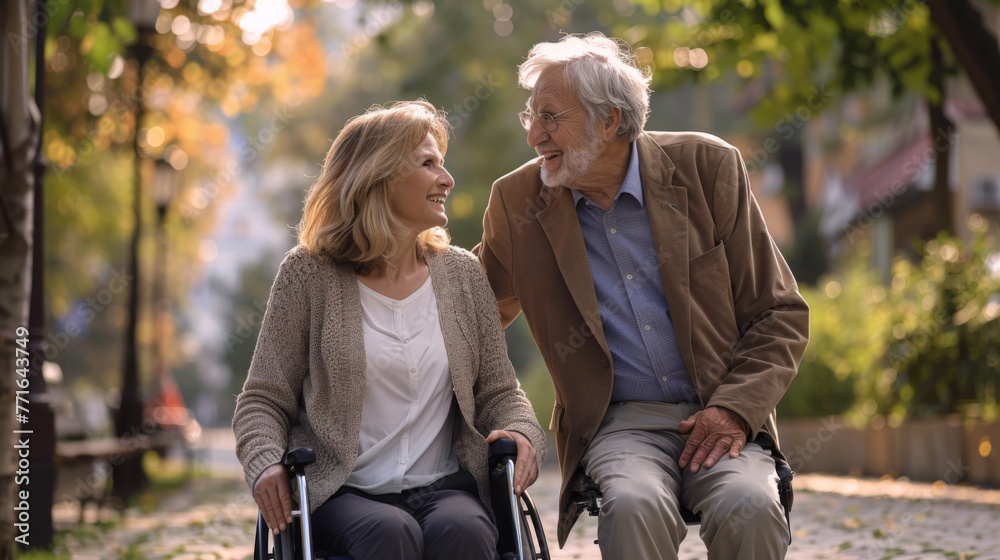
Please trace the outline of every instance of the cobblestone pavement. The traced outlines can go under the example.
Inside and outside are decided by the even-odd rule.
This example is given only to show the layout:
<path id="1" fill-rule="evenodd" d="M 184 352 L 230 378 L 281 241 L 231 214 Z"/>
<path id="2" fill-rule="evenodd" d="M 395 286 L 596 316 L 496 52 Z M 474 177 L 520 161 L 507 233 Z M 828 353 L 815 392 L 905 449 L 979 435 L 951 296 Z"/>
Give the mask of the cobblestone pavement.
<path id="1" fill-rule="evenodd" d="M 796 477 L 796 499 L 792 519 L 794 540 L 787 556 L 789 560 L 818 559 L 854 560 L 911 559 L 957 559 L 1000 560 L 1000 491 L 957 486 L 807 475 Z M 87 524 L 76 525 L 79 508 L 74 504 L 61 504 L 53 511 L 58 529 L 63 531 L 57 552 L 68 553 L 73 560 L 106 560 L 143 558 L 153 560 L 250 559 L 256 509 L 242 480 L 231 466 L 214 468 L 214 478 L 197 478 L 172 491 L 165 492 L 158 498 L 147 494 L 140 507 L 127 509 L 124 516 L 109 510 L 96 511 L 92 505 L 85 512 Z M 542 515 L 553 559 L 599 559 L 595 519 L 581 518 L 564 549 L 557 548 L 555 534 L 558 472 L 548 467 L 530 490 Z M 694 526 L 681 546 L 680 560 L 704 559 L 708 556 Z"/>

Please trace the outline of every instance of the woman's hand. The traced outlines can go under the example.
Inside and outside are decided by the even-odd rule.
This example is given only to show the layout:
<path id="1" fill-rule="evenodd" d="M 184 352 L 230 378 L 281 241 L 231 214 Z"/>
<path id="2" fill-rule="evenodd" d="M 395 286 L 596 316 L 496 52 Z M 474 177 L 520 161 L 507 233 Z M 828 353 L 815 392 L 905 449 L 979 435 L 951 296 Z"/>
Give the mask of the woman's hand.
<path id="1" fill-rule="evenodd" d="M 284 530 L 292 521 L 292 505 L 291 494 L 287 471 L 280 463 L 265 469 L 258 478 L 253 489 L 253 497 L 267 525 L 275 535 Z"/>
<path id="2" fill-rule="evenodd" d="M 517 446 L 517 457 L 515 465 L 514 482 L 514 491 L 518 495 L 535 481 L 538 473 L 538 467 L 536 451 L 528 439 L 518 432 L 512 432 L 504 430 L 494 430 L 487 436 L 487 443 L 506 438 L 514 440 Z"/>

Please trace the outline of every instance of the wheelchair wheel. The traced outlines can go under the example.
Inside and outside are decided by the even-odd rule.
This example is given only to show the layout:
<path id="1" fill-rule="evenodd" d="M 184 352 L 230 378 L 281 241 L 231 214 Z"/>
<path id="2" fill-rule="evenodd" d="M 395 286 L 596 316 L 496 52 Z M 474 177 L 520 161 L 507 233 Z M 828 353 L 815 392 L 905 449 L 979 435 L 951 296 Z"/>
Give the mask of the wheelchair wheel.
<path id="1" fill-rule="evenodd" d="M 518 501 L 521 512 L 519 522 L 521 526 L 521 537 L 523 557 L 517 560 L 550 560 L 547 543 L 537 510 L 528 492 L 523 492 Z"/>

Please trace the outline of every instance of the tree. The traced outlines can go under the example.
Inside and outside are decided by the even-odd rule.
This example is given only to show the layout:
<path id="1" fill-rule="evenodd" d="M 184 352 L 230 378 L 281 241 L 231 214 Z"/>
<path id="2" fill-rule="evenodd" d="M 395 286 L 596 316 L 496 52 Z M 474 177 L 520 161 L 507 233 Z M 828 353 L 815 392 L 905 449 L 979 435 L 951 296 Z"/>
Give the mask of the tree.
<path id="1" fill-rule="evenodd" d="M 31 254 L 33 239 L 31 213 L 34 185 L 33 164 L 39 136 L 37 112 L 30 94 L 29 73 L 29 13 L 26 0 L 4 2 L 2 14 L 3 39 L 9 42 L 2 65 L 10 79 L 4 104 L 0 109 L 0 125 L 2 152 L 3 187 L 0 191 L 0 217 L 3 221 L 0 240 L 0 361 L 6 369 L 24 354 L 18 355 L 19 341 L 27 338 L 27 329 Z M 14 492 L 15 488 L 15 452 L 12 439 L 14 429 L 15 373 L 7 370 L 0 377 L 0 402 L 6 411 L 0 415 L 0 558 L 10 558 L 15 540 Z"/>
<path id="2" fill-rule="evenodd" d="M 994 122 L 1000 130 L 1000 76 L 994 71 L 1000 64 L 998 44 L 968 0 L 954 2 L 905 0 L 839 1 L 802 2 L 794 0 L 713 0 L 660 2 L 649 0 L 640 3 L 648 17 L 651 13 L 666 20 L 662 25 L 619 25 L 621 34 L 637 37 L 637 45 L 650 46 L 657 54 L 648 61 L 655 66 L 654 83 L 662 87 L 674 86 L 687 80 L 708 81 L 729 77 L 731 69 L 742 79 L 762 82 L 768 90 L 753 109 L 758 120 L 772 124 L 789 116 L 789 108 L 808 106 L 818 87 L 843 94 L 864 90 L 886 80 L 896 98 L 913 92 L 926 100 L 936 154 L 934 193 L 940 229 L 953 231 L 947 169 L 954 127 L 944 114 L 945 78 L 964 68 Z"/>
<path id="3" fill-rule="evenodd" d="M 153 3 L 158 13 L 156 32 L 142 38 L 127 15 L 131 3 L 124 0 L 101 2 L 50 2 L 45 12 L 31 16 L 50 23 L 44 58 L 49 69 L 48 80 L 38 85 L 53 94 L 46 108 L 52 112 L 43 135 L 43 150 L 54 167 L 49 179 L 51 205 L 48 267 L 53 271 L 49 285 L 56 343 L 45 354 L 48 359 L 77 366 L 66 370 L 71 381 L 92 377 L 98 384 L 114 386 L 123 375 L 107 362 L 107 355 L 122 353 L 121 327 L 128 319 L 127 355 L 120 411 L 116 435 L 128 438 L 147 428 L 136 393 L 149 366 L 153 333 L 148 291 L 125 268 L 125 239 L 139 227 L 134 220 L 108 219 L 116 215 L 134 215 L 142 224 L 152 220 L 151 199 L 130 189 L 151 159 L 163 159 L 187 174 L 206 178 L 177 196 L 184 227 L 166 227 L 173 235 L 171 256 L 180 266 L 169 267 L 177 281 L 163 284 L 182 287 L 194 275 L 177 271 L 198 262 L 199 240 L 212 225 L 214 210 L 230 191 L 244 153 L 233 154 L 224 120 L 254 111 L 262 96 L 280 97 L 291 103 L 317 95 L 325 78 L 322 46 L 311 21 L 296 22 L 292 8 L 244 2 L 190 3 L 167 0 Z M 129 459 L 125 465 L 115 465 L 115 495 L 125 499 L 134 487 L 129 480 L 141 480 L 141 461 Z M 133 314 L 114 298 L 125 285 L 139 312 Z M 138 250 L 137 270 L 147 269 L 149 251 Z M 136 236 L 135 247 L 151 245 L 149 236 Z M 130 59 L 152 57 L 145 67 Z M 70 344 L 78 337 L 97 344 Z"/>

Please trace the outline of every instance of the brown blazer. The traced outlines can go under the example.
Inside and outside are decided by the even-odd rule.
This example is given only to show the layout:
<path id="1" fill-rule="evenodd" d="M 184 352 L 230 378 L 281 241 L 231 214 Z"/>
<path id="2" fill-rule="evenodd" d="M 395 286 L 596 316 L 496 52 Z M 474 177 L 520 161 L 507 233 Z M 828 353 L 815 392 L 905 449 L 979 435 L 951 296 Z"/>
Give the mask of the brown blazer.
<path id="1" fill-rule="evenodd" d="M 682 355 L 703 407 L 719 405 L 738 413 L 751 426 L 751 440 L 763 429 L 777 441 L 773 409 L 794 377 L 808 338 L 808 310 L 790 270 L 772 240 L 749 186 L 746 169 L 738 150 L 716 137 L 698 133 L 643 132 L 637 140 L 641 182 L 658 254 L 660 273 Z M 484 240 L 475 250 L 486 270 L 499 305 L 502 322 L 506 327 L 522 310 L 552 377 L 556 399 L 549 428 L 556 433 L 562 480 L 558 534 L 561 547 L 575 519 L 566 489 L 585 449 L 597 431 L 609 404 L 613 382 L 613 363 L 605 338 L 581 230 L 569 188 L 544 188 L 540 178 L 540 157 L 496 181 L 484 219 Z"/>

